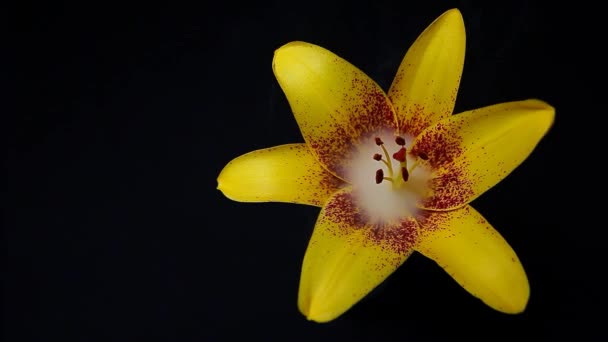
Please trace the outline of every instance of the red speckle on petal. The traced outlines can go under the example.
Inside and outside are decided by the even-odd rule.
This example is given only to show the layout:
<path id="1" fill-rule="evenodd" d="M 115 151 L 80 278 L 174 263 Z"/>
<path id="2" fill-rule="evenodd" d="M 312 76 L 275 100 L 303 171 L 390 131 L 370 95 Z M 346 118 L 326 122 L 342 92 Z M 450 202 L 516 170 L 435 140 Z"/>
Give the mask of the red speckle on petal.
<path id="1" fill-rule="evenodd" d="M 430 120 L 429 115 L 423 105 L 415 104 L 406 110 L 408 119 L 401 125 L 400 130 L 401 131 L 413 136 L 417 136 L 427 127 L 432 123 Z"/>
<path id="2" fill-rule="evenodd" d="M 345 192 L 338 193 L 326 204 L 322 214 L 322 219 L 337 224 L 340 228 L 333 233 L 346 237 L 355 232 L 363 230 L 368 244 L 382 248 L 396 253 L 400 256 L 407 255 L 412 249 L 417 240 L 418 226 L 415 220 L 411 217 L 404 217 L 400 222 L 384 223 L 372 223 L 367 216 L 363 215 L 354 202 L 352 193 Z M 394 262 L 402 262 L 402 257 L 394 259 Z"/>
<path id="3" fill-rule="evenodd" d="M 431 180 L 430 185 L 433 191 L 433 195 L 423 202 L 425 207 L 441 210 L 448 209 L 460 206 L 469 202 L 475 194 L 470 179 L 462 168 L 454 167 L 447 172 Z"/>
<path id="4" fill-rule="evenodd" d="M 405 218 L 400 222 L 393 224 L 376 225 L 371 227 L 368 235 L 371 241 L 383 247 L 397 252 L 400 254 L 406 254 L 412 249 L 417 240 L 417 228 L 418 226 L 416 222 L 413 218 Z"/>
<path id="5" fill-rule="evenodd" d="M 347 163 L 355 146 L 374 132 L 378 132 L 382 129 L 396 129 L 396 121 L 392 107 L 383 91 L 370 79 L 361 77 L 357 74 L 352 75 L 351 88 L 344 92 L 339 102 L 342 106 L 335 108 L 333 112 L 327 113 L 327 120 L 318 124 L 313 124 L 305 120 L 299 120 L 298 122 L 305 139 L 321 163 L 337 175 L 344 178 L 346 173 Z M 299 113 L 299 117 L 303 117 L 306 113 Z M 345 116 L 349 119 L 344 120 Z"/>
<path id="6" fill-rule="evenodd" d="M 422 210 L 416 217 L 416 219 L 423 231 L 434 231 L 445 228 L 445 223 L 449 216 L 449 212 L 434 211 L 430 211 Z"/>
<path id="7" fill-rule="evenodd" d="M 324 212 L 325 218 L 330 221 L 341 225 L 348 229 L 350 228 L 359 229 L 363 228 L 366 224 L 368 220 L 360 211 L 354 203 L 353 198 L 351 193 L 344 192 L 342 193 L 338 193 L 325 205 Z"/>
<path id="8" fill-rule="evenodd" d="M 431 167 L 435 169 L 446 165 L 450 163 L 462 153 L 461 143 L 462 139 L 457 133 L 457 125 L 447 127 L 441 123 L 437 123 L 432 129 L 428 130 L 423 134 L 417 137 L 416 142 L 412 148 L 412 155 L 426 155 Z"/>

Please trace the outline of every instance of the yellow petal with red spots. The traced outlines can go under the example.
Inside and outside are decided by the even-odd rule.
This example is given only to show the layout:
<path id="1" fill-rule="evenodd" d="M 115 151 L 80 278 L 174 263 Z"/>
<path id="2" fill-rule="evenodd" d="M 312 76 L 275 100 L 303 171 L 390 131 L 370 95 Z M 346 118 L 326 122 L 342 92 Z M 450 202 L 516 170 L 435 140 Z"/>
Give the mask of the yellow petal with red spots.
<path id="1" fill-rule="evenodd" d="M 229 198 L 236 201 L 249 202 L 286 202 L 322 206 L 330 196 L 334 192 L 342 185 L 342 181 L 325 170 L 318 162 L 305 144 L 290 144 L 254 151 L 236 158 L 227 164 L 218 177 L 218 188 Z"/>
<path id="2" fill-rule="evenodd" d="M 418 38 L 406 53 L 388 93 L 397 115 L 401 132 L 414 136 L 418 135 L 423 129 L 452 114 L 463 69 L 465 52 L 465 30 L 462 15 L 456 8 L 446 12 L 432 23 Z"/>
<path id="3" fill-rule="evenodd" d="M 304 258 L 301 275 L 298 303 L 299 309 L 308 319 L 320 322 L 326 322 L 334 319 L 351 307 L 378 285 L 406 260 L 411 253 L 417 236 L 417 223 L 411 218 L 405 218 L 400 222 L 379 226 L 370 225 L 354 203 L 352 192 L 347 188 L 333 195 L 323 208 L 318 219 Z"/>
<path id="4" fill-rule="evenodd" d="M 432 194 L 420 205 L 424 208 L 436 210 L 448 210 L 460 207 L 470 202 L 503 179 L 529 156 L 553 123 L 555 111 L 553 107 L 539 100 L 527 100 L 499 104 L 454 115 L 425 130 L 414 142 L 412 149 L 414 155 L 424 153 L 429 157 L 427 162 L 433 170 L 433 178 L 430 183 Z"/>
<path id="5" fill-rule="evenodd" d="M 330 51 L 312 44 L 301 42 L 293 42 L 283 46 L 274 52 L 273 69 L 276 77 L 288 100 L 303 136 L 315 155 L 328 170 L 344 179 L 346 164 L 358 140 L 367 133 L 388 127 L 395 127 L 395 117 L 387 96 L 381 88 L 363 72 Z"/>
<path id="6" fill-rule="evenodd" d="M 514 314 L 522 312 L 525 308 L 529 299 L 530 289 L 526 274 L 516 254 L 505 240 L 476 210 L 468 206 L 448 212 L 427 212 L 427 217 L 419 220 L 422 230 L 416 250 L 438 263 L 449 274 L 465 289 L 491 307 L 501 312 Z"/>

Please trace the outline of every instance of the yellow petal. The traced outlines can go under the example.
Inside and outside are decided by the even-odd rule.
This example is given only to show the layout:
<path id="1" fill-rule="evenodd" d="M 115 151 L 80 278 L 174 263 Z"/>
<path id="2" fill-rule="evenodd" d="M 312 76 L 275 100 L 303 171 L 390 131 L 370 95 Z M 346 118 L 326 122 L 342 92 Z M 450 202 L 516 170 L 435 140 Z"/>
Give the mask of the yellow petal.
<path id="1" fill-rule="evenodd" d="M 463 208 L 447 212 L 433 212 L 425 219 L 419 220 L 422 230 L 416 250 L 435 261 L 466 290 L 496 310 L 507 313 L 520 313 L 525 309 L 529 296 L 529 284 L 524 270 L 516 254 L 500 234 L 475 210 L 468 205 Z"/>
<path id="2" fill-rule="evenodd" d="M 414 155 L 424 151 L 429 157 L 428 162 L 434 170 L 434 178 L 431 183 L 434 192 L 423 204 L 424 209 L 445 210 L 459 207 L 471 201 L 503 179 L 529 156 L 553 123 L 555 110 L 550 105 L 538 100 L 526 100 L 495 105 L 454 115 L 425 130 L 414 142 L 412 149 Z"/>
<path id="3" fill-rule="evenodd" d="M 313 156 L 305 144 L 290 144 L 254 151 L 236 158 L 227 164 L 218 177 L 218 188 L 229 198 L 236 201 L 249 202 L 286 202 L 322 206 L 332 193 L 338 189 L 342 182 L 324 169 Z"/>
<path id="4" fill-rule="evenodd" d="M 401 132 L 416 136 L 425 128 L 442 119 L 452 114 L 463 68 L 465 52 L 465 30 L 462 15 L 456 8 L 446 12 L 432 23 L 418 38 L 407 52 L 401 64 L 389 91 L 388 96 L 392 102 L 397 115 Z"/>
<path id="5" fill-rule="evenodd" d="M 383 90 L 363 72 L 331 52 L 318 46 L 302 42 L 293 42 L 283 46 L 275 51 L 273 66 L 274 73 L 289 102 L 304 138 L 320 161 L 333 173 L 344 178 L 344 161 L 353 151 L 353 146 L 360 136 L 368 132 L 377 130 L 382 127 L 395 127 L 395 117 L 391 106 Z"/>
<path id="6" fill-rule="evenodd" d="M 417 234 L 417 225 L 411 217 L 394 224 L 380 227 L 369 225 L 357 209 L 349 189 L 344 189 L 333 195 L 323 208 L 318 219 L 303 262 L 299 292 L 298 305 L 300 310 L 308 319 L 320 322 L 330 321 L 342 314 L 378 285 L 398 267 L 402 264 L 411 253 Z"/>

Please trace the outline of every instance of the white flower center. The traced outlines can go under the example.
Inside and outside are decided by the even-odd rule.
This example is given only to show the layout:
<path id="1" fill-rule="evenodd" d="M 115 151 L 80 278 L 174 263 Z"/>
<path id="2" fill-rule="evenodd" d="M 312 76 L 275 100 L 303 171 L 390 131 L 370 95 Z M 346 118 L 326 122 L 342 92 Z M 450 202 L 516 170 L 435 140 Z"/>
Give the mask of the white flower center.
<path id="1" fill-rule="evenodd" d="M 431 177 L 431 172 L 422 160 L 425 156 L 413 156 L 409 153 L 402 154 L 412 145 L 413 137 L 405 135 L 399 136 L 394 134 L 391 130 L 383 130 L 361 140 L 348 167 L 347 177 L 352 182 L 355 200 L 358 206 L 371 221 L 370 223 L 379 224 L 396 221 L 408 216 L 415 215 L 418 210 L 417 205 L 428 193 L 429 189 L 428 182 Z M 405 151 L 398 152 L 404 148 Z"/>

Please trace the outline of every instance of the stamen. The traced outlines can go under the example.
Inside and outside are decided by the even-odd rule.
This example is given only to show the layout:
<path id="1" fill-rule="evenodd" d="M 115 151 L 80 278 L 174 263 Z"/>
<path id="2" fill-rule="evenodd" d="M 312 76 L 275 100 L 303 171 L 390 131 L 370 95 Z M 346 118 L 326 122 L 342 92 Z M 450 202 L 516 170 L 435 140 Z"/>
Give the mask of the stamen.
<path id="1" fill-rule="evenodd" d="M 405 144 L 405 139 L 403 137 L 399 136 L 398 135 L 395 139 L 396 144 L 401 145 L 399 146 L 404 146 Z"/>
<path id="2" fill-rule="evenodd" d="M 375 178 L 376 184 L 380 184 L 384 178 L 384 173 L 382 169 L 378 169 L 376 172 Z"/>
<path id="3" fill-rule="evenodd" d="M 401 167 L 401 171 L 402 177 L 404 181 L 408 181 L 409 177 L 409 173 L 406 167 Z"/>
<path id="4" fill-rule="evenodd" d="M 422 152 L 418 152 L 418 155 L 420 159 L 424 160 L 428 160 L 428 155 L 426 153 Z"/>
<path id="5" fill-rule="evenodd" d="M 419 164 L 420 159 L 416 159 L 418 160 L 415 160 L 414 164 L 410 167 L 409 172 L 410 173 L 412 173 L 416 168 Z"/>
<path id="6" fill-rule="evenodd" d="M 397 152 L 393 154 L 393 158 L 398 161 L 402 163 L 406 161 L 406 150 L 404 147 L 400 147 L 402 148 Z"/>
<path id="7" fill-rule="evenodd" d="M 369 219 L 370 226 L 379 227 L 401 221 L 407 216 L 416 216 L 420 211 L 418 205 L 430 195 L 435 183 L 430 181 L 435 175 L 432 171 L 431 166 L 418 155 L 418 151 L 424 151 L 433 159 L 431 152 L 420 145 L 413 145 L 414 149 L 409 149 L 414 138 L 404 133 L 399 133 L 392 129 L 383 128 L 366 136 L 361 140 L 360 145 L 354 147 L 352 151 L 352 158 L 344 165 L 345 175 L 352 187 L 354 204 L 360 209 L 360 213 Z M 402 137 L 406 144 L 400 146 L 398 136 Z"/>
<path id="8" fill-rule="evenodd" d="M 382 148 L 386 160 L 381 159 L 383 163 L 387 166 L 389 174 L 392 179 L 393 175 L 393 170 L 391 161 L 388 152 L 385 147 L 382 140 L 378 137 L 376 137 L 375 140 L 376 144 Z M 374 160 L 376 157 L 375 156 L 374 154 Z"/>

